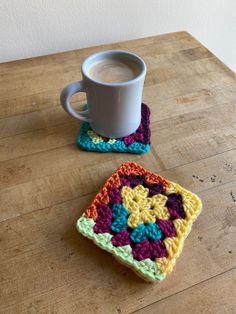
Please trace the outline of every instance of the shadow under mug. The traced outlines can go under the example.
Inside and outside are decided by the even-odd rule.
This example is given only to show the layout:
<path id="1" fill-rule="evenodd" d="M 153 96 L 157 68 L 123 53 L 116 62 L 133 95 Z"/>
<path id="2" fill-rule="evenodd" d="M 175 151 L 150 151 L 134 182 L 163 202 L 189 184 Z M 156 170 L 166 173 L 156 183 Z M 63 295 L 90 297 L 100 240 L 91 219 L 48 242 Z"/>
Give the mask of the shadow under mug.
<path id="1" fill-rule="evenodd" d="M 67 113 L 78 120 L 89 122 L 92 129 L 97 133 L 103 136 L 111 138 L 120 138 L 129 135 L 136 131 L 140 124 L 141 120 L 141 110 L 142 94 L 146 71 L 146 66 L 143 60 L 135 54 L 121 50 L 108 50 L 93 54 L 84 60 L 81 67 L 82 80 L 68 85 L 62 90 L 60 98 L 62 106 Z M 92 65 L 96 62 L 103 60 L 104 59 L 122 59 L 134 61 L 139 69 L 139 74 L 131 80 L 117 83 L 109 83 L 97 81 L 89 75 L 89 71 Z M 70 104 L 70 100 L 73 95 L 79 92 L 85 92 L 87 96 L 87 110 L 80 112 L 76 111 Z"/>

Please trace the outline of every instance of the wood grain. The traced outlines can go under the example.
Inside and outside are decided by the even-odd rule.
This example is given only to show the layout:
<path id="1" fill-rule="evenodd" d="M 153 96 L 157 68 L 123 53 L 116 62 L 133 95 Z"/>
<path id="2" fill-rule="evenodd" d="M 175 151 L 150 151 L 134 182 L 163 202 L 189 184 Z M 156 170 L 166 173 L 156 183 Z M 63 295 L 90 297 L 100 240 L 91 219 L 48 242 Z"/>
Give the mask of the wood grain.
<path id="1" fill-rule="evenodd" d="M 235 280 L 236 256 L 236 82 L 235 75 L 201 44 L 185 31 L 78 50 L 47 56 L 0 64 L 0 252 L 0 313 L 110 313 L 173 313 L 177 311 L 184 313 L 235 313 L 235 296 L 232 292 Z M 89 204 L 106 179 L 119 165 L 128 160 L 136 161 L 145 167 L 181 184 L 199 195 L 203 201 L 204 208 L 189 237 L 173 274 L 160 284 L 146 284 L 131 271 L 118 263 L 109 255 L 78 234 L 75 228 L 75 222 Z M 150 152 L 143 156 L 124 154 L 104 154 L 83 152 L 76 147 L 75 141 L 80 125 L 66 115 L 59 105 L 59 92 L 66 84 L 80 79 L 79 65 L 86 56 L 96 51 L 116 48 L 129 50 L 138 54 L 147 62 L 148 71 L 144 89 L 143 99 L 151 108 L 152 147 Z M 73 97 L 73 104 L 77 109 L 85 103 L 85 94 Z"/>
<path id="2" fill-rule="evenodd" d="M 65 147 L 63 151 L 55 150 L 53 154 L 46 153 L 37 155 L 31 155 L 27 158 L 20 159 L 9 161 L 9 166 L 4 162 L 6 168 L 0 168 L 2 173 L 1 179 L 2 183 L 2 189 L 0 192 L 0 197 L 2 201 L 2 209 L 0 217 L 0 221 L 18 216 L 27 212 L 40 209 L 97 191 L 120 164 L 126 161 L 131 157 L 126 154 L 121 154 L 115 157 L 111 154 L 107 154 L 103 157 L 103 161 L 100 161 L 100 154 L 88 154 L 79 150 L 79 154 L 76 147 Z M 178 167 L 163 171 L 163 164 L 150 153 L 143 156 L 135 156 L 131 159 L 138 162 L 148 169 L 157 172 L 171 180 L 176 181 L 197 193 L 203 190 L 236 180 L 236 150 L 235 150 L 204 159 Z M 60 167 L 60 171 L 58 174 L 58 167 Z M 86 155 L 86 159 L 82 157 Z"/>
<path id="3" fill-rule="evenodd" d="M 81 309 L 82 313 L 93 311 L 97 313 L 114 313 L 118 309 L 125 313 L 133 311 L 169 296 L 235 267 L 236 253 L 236 223 L 235 204 L 230 195 L 229 190 L 236 194 L 236 183 L 234 182 L 198 193 L 204 202 L 204 210 L 195 225 L 190 236 L 187 240 L 182 255 L 178 261 L 175 271 L 170 277 L 160 284 L 149 284 L 144 282 L 125 267 L 119 264 L 107 253 L 102 251 L 91 242 L 78 235 L 74 227 L 77 218 L 91 201 L 93 195 L 88 195 L 80 198 L 27 214 L 1 223 L 1 254 L 3 258 L 0 264 L 1 280 L 1 296 L 4 301 L 3 312 L 12 313 L 18 308 L 29 310 L 33 305 L 37 306 L 35 312 L 42 312 L 45 308 L 50 312 L 53 308 L 55 313 L 72 312 L 73 306 Z M 93 299 L 94 303 L 90 303 L 89 299 Z M 73 305 L 69 302 L 72 297 Z"/>

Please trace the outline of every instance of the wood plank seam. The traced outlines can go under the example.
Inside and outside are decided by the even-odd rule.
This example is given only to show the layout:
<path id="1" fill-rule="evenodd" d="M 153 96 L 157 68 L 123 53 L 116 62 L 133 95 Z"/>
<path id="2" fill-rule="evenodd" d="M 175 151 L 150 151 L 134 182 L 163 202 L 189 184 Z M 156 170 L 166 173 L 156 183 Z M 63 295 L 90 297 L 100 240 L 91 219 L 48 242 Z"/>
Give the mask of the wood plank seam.
<path id="1" fill-rule="evenodd" d="M 88 193 L 82 194 L 78 197 L 71 198 L 66 200 L 62 202 L 54 203 L 53 205 L 40 208 L 22 214 L 0 221 L 0 224 L 9 220 L 11 220 L 17 218 L 22 217 L 31 213 L 44 210 L 44 209 L 48 208 L 62 204 L 66 203 L 70 201 L 84 197 L 91 195 L 92 197 L 93 195 L 95 196 L 98 191 L 97 189 L 93 191 Z M 231 180 L 221 184 L 216 185 L 218 186 L 213 186 L 209 188 L 201 190 L 198 190 L 198 195 L 202 195 L 200 194 L 207 191 L 210 191 L 216 188 L 217 188 L 236 182 L 236 177 L 235 180 Z M 162 175 L 162 171 L 160 171 L 159 174 Z M 204 208 L 204 203 L 203 205 L 203 210 Z M 30 182 L 32 181 L 27 181 Z M 178 168 L 177 166 L 176 168 Z M 167 170 L 169 170 L 168 168 Z"/>
<path id="2" fill-rule="evenodd" d="M 23 135 L 29 133 L 34 133 L 34 132 L 46 130 L 48 128 L 41 128 L 39 129 L 27 132 L 19 133 L 21 134 L 14 135 L 0 139 L 2 140 L 8 138 L 12 138 Z M 70 126 L 72 122 L 74 126 L 75 122 L 74 121 L 70 121 L 62 124 L 54 125 L 53 126 L 54 129 L 57 126 Z M 31 153 L 18 156 L 21 157 L 28 156 L 39 153 L 45 151 L 50 151 L 50 149 L 43 149 L 43 150 L 33 153 Z M 185 116 L 191 115 L 191 113 L 188 113 L 179 115 L 176 116 L 171 118 L 172 121 L 178 120 L 181 116 Z M 154 123 L 162 122 L 162 123 L 166 120 L 166 121 L 170 121 L 170 117 L 166 119 L 162 119 L 155 122 L 151 122 L 151 128 Z M 205 111 L 205 109 L 202 109 L 196 112 L 194 113 L 200 113 Z M 221 104 L 223 105 L 219 105 L 220 108 L 224 108 L 226 104 Z M 6 160 L 12 160 L 19 157 L 17 157 L 13 157 L 15 158 L 9 158 Z M 66 145 L 68 144 L 57 147 L 58 148 L 68 146 Z M 78 124 L 78 133 L 79 131 L 79 122 Z M 222 129 L 224 126 L 225 125 L 222 125 Z M 207 157 L 214 156 L 212 155 L 211 155 Z M 208 109 L 210 109 L 209 107 Z M 71 145 L 70 143 L 69 145 Z M 54 147 L 53 149 L 55 149 Z M 196 159 L 195 161 L 197 161 Z"/>
<path id="3" fill-rule="evenodd" d="M 45 108 L 37 108 L 36 106 L 35 110 L 26 111 L 14 114 L 4 115 L 6 116 L 0 116 L 0 120 L 3 119 L 18 116 L 25 114 L 41 111 L 50 109 L 55 108 L 60 105 L 59 101 L 59 97 L 58 100 L 58 101 Z M 26 96 L 22 96 L 21 98 L 33 97 L 34 96 L 40 95 L 46 93 L 46 94 L 52 92 L 50 93 L 55 93 L 59 95 L 60 91 L 61 91 L 62 87 L 59 88 L 55 90 L 57 91 L 52 90 L 46 91 L 47 92 L 43 91 L 37 93 L 29 94 Z M 219 85 L 217 85 L 213 88 L 212 86 L 211 90 L 214 91 L 219 91 L 223 90 L 232 86 L 233 88 L 234 84 L 235 83 L 229 82 L 231 83 L 226 84 L 222 87 Z M 171 101 L 169 100 L 173 99 L 184 96 L 183 93 L 181 93 L 174 96 L 171 96 L 164 98 L 166 101 Z M 152 84 L 153 87 L 159 87 L 157 86 L 163 83 L 161 82 L 160 82 L 158 83 Z M 13 100 L 16 98 L 9 99 L 9 97 L 5 99 L 1 99 L 1 101 L 8 100 Z M 73 101 L 72 99 L 72 104 L 78 104 L 78 102 L 77 101 Z M 85 101 L 81 101 L 79 102 L 82 106 L 82 103 Z M 144 90 L 145 92 L 145 87 L 147 88 L 148 86 L 144 86 Z"/>
<path id="4" fill-rule="evenodd" d="M 151 303 L 150 304 L 140 308 L 136 310 L 129 313 L 129 314 L 133 314 L 150 306 L 158 303 L 164 300 L 168 299 L 173 296 L 176 295 L 177 295 L 190 289 L 196 286 L 198 286 L 213 279 L 221 276 L 229 272 L 233 271 L 236 267 L 236 264 L 235 267 L 233 267 L 225 271 L 211 277 L 201 281 L 182 290 L 169 295 L 168 296 L 161 299 L 155 302 Z"/>
<path id="5" fill-rule="evenodd" d="M 156 160 L 160 165 L 163 170 L 167 170 L 167 169 L 164 164 L 163 162 L 154 149 L 152 145 L 151 147 L 151 150 L 152 154 Z"/>
<path id="6" fill-rule="evenodd" d="M 60 106 L 56 105 L 55 106 L 48 108 L 43 108 L 38 110 L 32 111 L 25 113 L 25 112 L 10 116 L 6 117 L 0 117 L 0 120 L 3 120 L 7 118 L 11 118 L 23 115 L 26 115 L 35 112 L 45 112 L 50 109 L 52 109 L 58 107 L 57 109 L 59 110 L 63 110 L 62 109 Z M 152 125 L 154 123 L 169 121 L 170 119 L 174 120 L 177 119 L 182 116 L 185 115 L 191 114 L 192 112 L 188 112 L 186 113 L 177 113 L 174 115 L 168 118 L 158 118 L 158 120 L 152 121 Z M 8 136 L 2 137 L 0 139 L 4 139 L 9 138 L 20 135 L 26 134 L 32 132 L 43 130 L 46 128 L 44 127 L 35 129 L 27 131 Z M 71 118 L 71 120 L 67 122 L 61 123 L 52 124 L 51 126 L 55 127 L 58 126 L 69 125 L 72 123 L 74 124 L 76 120 L 75 120 Z M 233 105 L 227 102 L 219 105 L 216 107 L 220 109 L 221 107 L 224 108 L 227 106 Z M 194 111 L 194 113 L 199 113 L 205 110 L 207 110 L 204 108 L 202 109 L 201 109 Z M 170 97 L 170 99 L 174 99 L 179 97 L 177 96 L 173 97 Z M 206 108 L 209 109 L 215 106 L 213 105 Z M 80 123 L 77 121 L 79 128 Z M 63 112 L 65 115 L 67 114 Z M 168 101 L 168 100 L 169 99 L 165 100 Z M 180 95 L 183 96 L 185 95 Z"/>

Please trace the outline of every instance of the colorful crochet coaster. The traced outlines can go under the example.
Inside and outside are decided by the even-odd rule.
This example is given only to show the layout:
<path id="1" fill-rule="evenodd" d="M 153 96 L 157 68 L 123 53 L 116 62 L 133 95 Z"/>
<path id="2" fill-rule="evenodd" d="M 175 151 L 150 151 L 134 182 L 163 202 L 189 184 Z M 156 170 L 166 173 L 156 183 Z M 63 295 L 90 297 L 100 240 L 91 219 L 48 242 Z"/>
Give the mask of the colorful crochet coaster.
<path id="1" fill-rule="evenodd" d="M 90 151 L 105 152 L 115 152 L 132 153 L 139 154 L 146 153 L 150 148 L 150 110 L 148 106 L 142 103 L 142 114 L 141 123 L 139 127 L 136 132 L 130 135 L 123 138 L 115 139 L 111 139 L 103 137 L 94 132 L 90 127 L 89 123 L 86 122 L 82 123 L 79 135 L 77 139 L 77 144 L 84 150 Z"/>
<path id="2" fill-rule="evenodd" d="M 171 272 L 176 261 L 182 251 L 184 240 L 190 232 L 192 225 L 201 211 L 202 206 L 201 201 L 196 195 L 183 188 L 178 184 L 171 182 L 160 176 L 145 169 L 141 166 L 132 162 L 127 162 L 121 166 L 107 181 L 86 211 L 77 222 L 77 228 L 80 233 L 94 241 L 96 245 L 111 253 L 121 262 L 131 268 L 147 281 L 163 280 L 167 274 Z"/>

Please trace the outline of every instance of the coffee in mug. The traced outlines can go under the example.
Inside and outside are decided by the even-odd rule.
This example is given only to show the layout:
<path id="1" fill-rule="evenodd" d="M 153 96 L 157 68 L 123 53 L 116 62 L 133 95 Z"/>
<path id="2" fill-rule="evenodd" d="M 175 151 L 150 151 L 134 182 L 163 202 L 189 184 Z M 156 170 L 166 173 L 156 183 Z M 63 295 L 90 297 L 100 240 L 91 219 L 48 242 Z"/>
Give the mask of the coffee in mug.
<path id="1" fill-rule="evenodd" d="M 89 73 L 90 77 L 100 82 L 111 83 L 127 82 L 128 81 L 133 79 L 139 75 L 140 71 L 140 70 L 138 66 L 134 61 L 125 59 L 104 59 L 102 60 L 94 63 L 89 70 Z"/>

